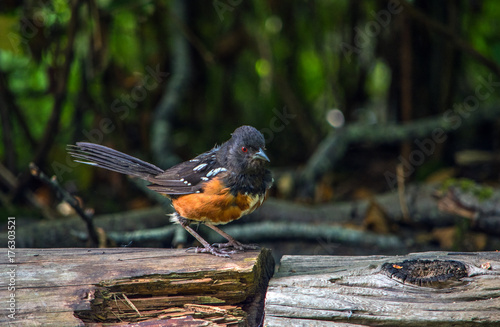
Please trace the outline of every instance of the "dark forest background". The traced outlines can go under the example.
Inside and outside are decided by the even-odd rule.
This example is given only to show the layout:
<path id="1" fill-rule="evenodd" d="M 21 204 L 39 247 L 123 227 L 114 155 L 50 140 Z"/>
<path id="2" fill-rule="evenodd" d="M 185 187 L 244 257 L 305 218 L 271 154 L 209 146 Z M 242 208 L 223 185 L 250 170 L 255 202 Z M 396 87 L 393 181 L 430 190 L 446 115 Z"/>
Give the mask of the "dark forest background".
<path id="1" fill-rule="evenodd" d="M 194 241 L 168 222 L 169 204 L 144 189 L 144 185 L 124 176 L 72 162 L 65 147 L 78 141 L 99 143 L 151 162 L 163 168 L 191 158 L 228 139 L 235 128 L 246 123 L 263 131 L 276 183 L 268 202 L 252 215 L 227 226 L 227 230 L 241 240 L 273 248 L 275 255 L 301 253 L 327 254 L 394 253 L 427 250 L 496 250 L 500 243 L 500 217 L 498 213 L 500 86 L 500 2 L 492 0 L 434 1 L 242 1 L 128 0 L 16 1 L 2 0 L 0 7 L 0 113 L 1 117 L 0 220 L 6 223 L 8 216 L 16 216 L 18 246 L 51 247 L 76 246 L 191 246 Z M 68 205 L 72 200 L 65 191 L 77 198 L 78 204 Z"/>

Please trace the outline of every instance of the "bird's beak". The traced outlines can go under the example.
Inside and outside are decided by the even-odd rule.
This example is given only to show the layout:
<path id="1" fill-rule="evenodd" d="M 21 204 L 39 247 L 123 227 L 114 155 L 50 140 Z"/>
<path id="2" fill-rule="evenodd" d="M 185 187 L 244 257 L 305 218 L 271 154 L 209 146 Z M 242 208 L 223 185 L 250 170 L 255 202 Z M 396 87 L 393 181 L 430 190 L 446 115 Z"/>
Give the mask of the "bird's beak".
<path id="1" fill-rule="evenodd" d="M 270 162 L 270 160 L 267 155 L 266 155 L 262 149 L 258 149 L 260 150 L 254 154 L 252 158 L 255 159 L 263 160 L 269 162 Z"/>

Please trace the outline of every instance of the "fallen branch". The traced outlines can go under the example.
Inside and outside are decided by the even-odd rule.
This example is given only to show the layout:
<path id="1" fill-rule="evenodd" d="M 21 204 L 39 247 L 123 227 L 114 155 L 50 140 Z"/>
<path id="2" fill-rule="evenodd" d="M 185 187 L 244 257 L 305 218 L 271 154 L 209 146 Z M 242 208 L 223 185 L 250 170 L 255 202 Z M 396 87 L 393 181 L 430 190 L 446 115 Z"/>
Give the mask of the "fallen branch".
<path id="1" fill-rule="evenodd" d="M 438 187 L 434 185 L 410 185 L 405 188 L 404 200 L 407 204 L 410 221 L 405 221 L 400 204 L 400 198 L 397 192 L 382 194 L 366 200 L 312 206 L 273 199 L 267 200 L 264 205 L 253 213 L 224 227 L 227 232 L 241 240 L 252 242 L 267 240 L 288 239 L 301 240 L 334 239 L 339 242 L 349 242 L 349 236 L 362 238 L 364 234 L 373 235 L 369 231 L 348 229 L 347 225 L 363 226 L 372 201 L 378 206 L 389 223 L 423 229 L 456 225 L 458 216 L 454 213 L 443 212 L 439 209 L 435 194 Z M 158 207 L 94 217 L 95 225 L 107 231 L 107 237 L 117 245 L 150 246 L 155 247 L 184 245 L 188 244 L 188 237 L 179 226 L 170 224 L 167 214 L 171 212 L 171 207 Z M 63 220 L 43 222 L 26 226 L 20 223 L 17 241 L 20 247 L 67 247 L 84 246 L 87 236 L 85 225 L 80 219 L 67 218 Z M 477 203 L 476 208 L 484 209 L 473 226 L 475 230 L 494 235 L 500 233 L 500 211 L 490 209 L 498 206 L 497 196 L 493 196 L 490 200 Z M 370 244 L 393 244 L 394 239 L 385 234 L 377 234 L 373 239 L 368 238 Z M 205 227 L 201 226 L 199 231 L 209 238 L 214 237 L 213 233 L 205 233 Z M 6 235 L 0 235 L 0 243 L 6 242 Z M 210 241 L 220 241 L 218 238 Z"/>
<path id="2" fill-rule="evenodd" d="M 87 210 L 83 209 L 78 200 L 74 197 L 60 185 L 55 177 L 50 178 L 46 175 L 37 167 L 35 163 L 30 163 L 30 169 L 31 175 L 36 177 L 45 183 L 53 190 L 57 197 L 64 201 L 68 203 L 83 220 L 87 227 L 89 238 L 93 247 L 104 246 L 104 244 L 100 244 L 98 234 L 92 218 L 93 215 Z"/>
<path id="3" fill-rule="evenodd" d="M 471 181 L 465 180 L 459 180 L 445 190 L 441 190 L 435 193 L 438 207 L 442 212 L 466 218 L 471 220 L 473 228 L 482 231 L 490 233 L 500 233 L 500 192 L 492 189 L 480 186 Z"/>
<path id="4" fill-rule="evenodd" d="M 16 247 L 46 248 L 57 247 L 84 247 L 88 246 L 88 233 L 86 224 L 81 218 L 77 216 L 54 220 L 47 220 L 34 223 L 27 223 L 33 219 L 24 220 L 23 217 L 18 216 L 16 220 Z M 164 210 L 160 206 L 155 207 L 112 214 L 94 216 L 93 221 L 96 227 L 107 231 L 108 242 L 113 243 L 110 245 L 125 246 L 130 243 L 130 239 L 125 238 L 126 233 L 135 231 L 144 233 L 145 230 L 154 229 L 164 227 L 169 223 Z M 149 241 L 139 236 L 135 240 L 141 239 L 140 243 L 135 241 L 131 244 L 134 246 L 141 246 L 160 247 L 163 243 L 171 241 L 167 238 L 160 242 Z M 0 233 L 0 242 L 7 244 L 7 233 Z M 112 237 L 118 235 L 116 242 Z"/>
<path id="5" fill-rule="evenodd" d="M 302 223 L 293 223 L 280 221 L 276 222 L 269 221 L 267 222 L 249 223 L 241 225 L 232 226 L 230 225 L 224 228 L 225 231 L 240 241 L 250 242 L 274 241 L 283 240 L 306 241 L 313 241 L 326 240 L 332 243 L 339 243 L 367 247 L 376 247 L 380 249 L 384 249 L 405 248 L 405 243 L 396 236 L 392 235 L 377 234 L 372 232 L 334 225 Z M 209 242 L 220 242 L 224 240 L 218 236 L 212 233 L 208 238 Z"/>
<path id="6" fill-rule="evenodd" d="M 458 127 L 470 126 L 476 124 L 481 121 L 491 120 L 500 116 L 500 110 L 496 107 L 480 107 L 466 119 L 461 120 L 461 124 L 457 127 L 457 121 L 444 114 L 415 121 L 404 124 L 383 124 L 366 126 L 366 124 L 351 124 L 343 128 L 331 132 L 320 144 L 307 163 L 303 171 L 299 174 L 298 179 L 301 186 L 299 189 L 303 190 L 302 197 L 310 197 L 313 193 L 315 184 L 323 175 L 332 170 L 337 162 L 344 157 L 349 145 L 353 143 L 366 142 L 374 145 L 379 144 L 400 142 L 404 140 L 412 140 L 427 137 L 434 132 L 444 133 L 443 134 L 455 131 Z"/>

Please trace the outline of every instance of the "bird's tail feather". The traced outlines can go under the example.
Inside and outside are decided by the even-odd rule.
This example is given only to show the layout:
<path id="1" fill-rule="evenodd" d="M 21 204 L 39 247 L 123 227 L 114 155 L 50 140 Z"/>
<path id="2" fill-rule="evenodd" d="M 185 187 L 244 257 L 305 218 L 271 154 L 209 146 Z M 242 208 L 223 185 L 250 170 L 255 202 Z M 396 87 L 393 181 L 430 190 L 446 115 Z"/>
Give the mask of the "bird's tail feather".
<path id="1" fill-rule="evenodd" d="M 124 174 L 136 176 L 146 180 L 151 176 L 155 176 L 163 172 L 161 168 L 126 154 L 104 146 L 96 144 L 84 142 L 77 142 L 76 145 L 68 145 L 67 149 L 70 155 L 76 159 L 79 159 L 74 161 L 95 166 Z"/>

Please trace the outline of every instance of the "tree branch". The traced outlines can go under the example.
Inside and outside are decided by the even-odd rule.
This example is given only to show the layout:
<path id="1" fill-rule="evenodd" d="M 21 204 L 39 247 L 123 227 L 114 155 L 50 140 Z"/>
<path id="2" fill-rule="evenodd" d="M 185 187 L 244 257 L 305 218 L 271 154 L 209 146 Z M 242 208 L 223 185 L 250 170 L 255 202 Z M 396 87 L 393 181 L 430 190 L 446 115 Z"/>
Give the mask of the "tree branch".
<path id="1" fill-rule="evenodd" d="M 79 201 L 63 188 L 59 184 L 55 178 L 50 178 L 46 175 L 32 162 L 30 165 L 30 171 L 32 175 L 38 178 L 49 186 L 53 190 L 57 197 L 69 204 L 84 221 L 86 224 L 88 233 L 92 246 L 96 247 L 100 245 L 97 231 L 94 225 L 93 219 L 92 215 L 85 210 L 81 207 Z"/>
<path id="2" fill-rule="evenodd" d="M 58 71 L 60 73 L 57 79 L 57 85 L 55 90 L 53 110 L 46 127 L 43 138 L 33 160 L 36 165 L 41 165 L 54 141 L 59 129 L 59 124 L 64 102 L 67 96 L 67 89 L 69 74 L 74 54 L 74 43 L 79 21 L 78 14 L 78 10 L 83 0 L 75 0 L 72 6 L 71 13 L 71 18 L 69 21 L 68 29 L 67 46 L 62 56 L 64 57 L 64 62 Z"/>
<path id="3" fill-rule="evenodd" d="M 51 147 L 59 130 L 59 123 L 64 103 L 67 96 L 67 89 L 69 74 L 74 53 L 74 43 L 78 25 L 78 10 L 83 0 L 74 0 L 71 11 L 71 18 L 68 25 L 68 34 L 67 45 L 63 55 L 64 61 L 61 68 L 56 70 L 60 73 L 57 79 L 57 83 L 55 91 L 53 109 L 43 136 L 38 148 L 33 159 L 33 163 L 38 166 L 42 166 L 43 162 Z M 20 181 L 14 193 L 14 198 L 18 197 L 22 192 L 30 181 L 31 175 L 29 174 L 24 174 L 20 179 Z M 55 54 L 56 59 L 59 59 L 59 54 Z"/>
<path id="4" fill-rule="evenodd" d="M 16 119 L 28 142 L 32 150 L 37 149 L 37 142 L 33 136 L 27 124 L 26 119 L 23 115 L 22 111 L 16 103 L 15 98 L 10 89 L 8 83 L 8 75 L 6 72 L 0 71 L 0 92 L 2 92 L 0 95 L 0 101 L 3 101 L 2 107 L 8 108 L 8 112 L 13 114 Z"/>
<path id="5" fill-rule="evenodd" d="M 173 24 L 174 30 L 173 34 L 172 65 L 172 76 L 159 103 L 155 109 L 154 119 L 152 123 L 151 138 L 153 155 L 156 163 L 161 167 L 168 167 L 180 161 L 171 148 L 171 132 L 172 128 L 170 121 L 174 113 L 180 105 L 180 101 L 189 83 L 191 76 L 191 62 L 188 44 L 182 32 L 175 31 L 186 22 L 186 13 L 188 2 L 181 0 L 173 0 L 172 5 L 173 15 L 177 16 L 176 24 Z"/>
<path id="6" fill-rule="evenodd" d="M 7 95 L 8 85 L 5 74 L 1 73 L 0 78 L 0 116 L 2 123 L 2 137 L 4 150 L 5 160 L 5 164 L 8 170 L 12 171 L 16 171 L 16 157 L 15 148 L 13 140 L 13 134 L 11 117 L 9 117 L 8 112 L 11 107 L 7 101 Z"/>
<path id="7" fill-rule="evenodd" d="M 445 36 L 444 40 L 451 42 L 457 47 L 470 55 L 479 62 L 500 76 L 500 66 L 493 61 L 483 55 L 475 49 L 468 43 L 457 35 L 447 26 L 435 20 L 416 8 L 405 0 L 401 0 L 401 3 L 407 13 L 411 18 L 427 27 L 431 31 Z"/>

